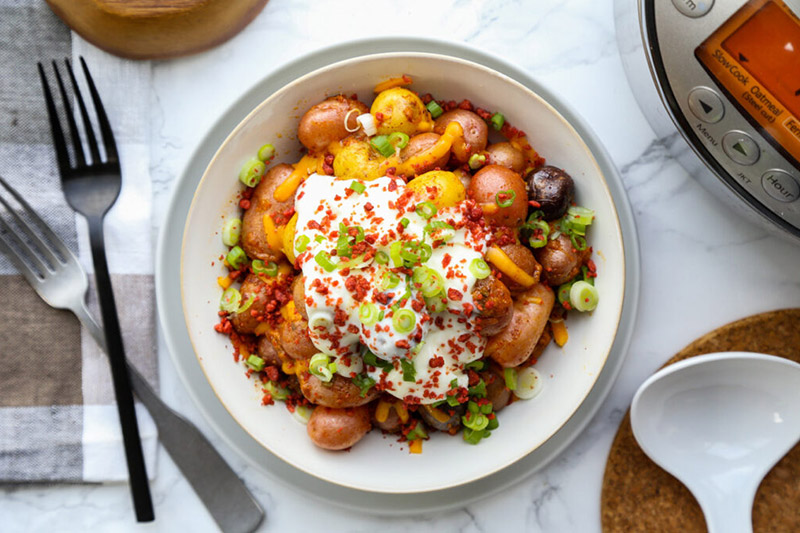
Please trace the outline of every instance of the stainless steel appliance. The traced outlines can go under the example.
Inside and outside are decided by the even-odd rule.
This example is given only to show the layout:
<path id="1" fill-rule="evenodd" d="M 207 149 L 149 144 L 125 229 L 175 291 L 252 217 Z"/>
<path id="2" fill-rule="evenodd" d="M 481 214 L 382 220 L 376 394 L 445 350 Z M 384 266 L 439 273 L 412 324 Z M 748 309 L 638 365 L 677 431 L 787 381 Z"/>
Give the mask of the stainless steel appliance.
<path id="1" fill-rule="evenodd" d="M 707 187 L 750 218 L 800 241 L 800 17 L 800 0 L 616 0 L 615 9 L 618 42 L 629 80 L 640 106 L 656 132 L 685 167 Z"/>

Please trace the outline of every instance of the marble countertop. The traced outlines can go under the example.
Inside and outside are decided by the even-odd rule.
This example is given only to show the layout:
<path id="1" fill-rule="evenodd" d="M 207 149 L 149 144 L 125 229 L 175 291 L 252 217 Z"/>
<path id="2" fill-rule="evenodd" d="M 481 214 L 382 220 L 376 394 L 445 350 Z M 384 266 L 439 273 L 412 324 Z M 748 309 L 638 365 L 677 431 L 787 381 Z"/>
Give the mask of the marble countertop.
<path id="1" fill-rule="evenodd" d="M 620 170 L 636 217 L 642 253 L 642 276 L 640 310 L 633 341 L 620 377 L 595 419 L 579 438 L 549 466 L 503 494 L 474 503 L 467 508 L 434 516 L 397 519 L 358 514 L 305 498 L 254 470 L 216 436 L 188 397 L 162 342 L 160 364 L 162 394 L 167 402 L 198 425 L 245 480 L 267 512 L 262 531 L 407 531 L 497 531 L 600 531 L 600 492 L 606 457 L 615 431 L 638 385 L 674 353 L 701 334 L 730 321 L 763 311 L 800 305 L 800 248 L 748 223 L 699 186 L 655 139 L 627 84 L 616 44 L 612 1 L 572 0 L 561 2 L 476 0 L 406 1 L 374 0 L 367 11 L 359 1 L 270 0 L 263 12 L 240 35 L 211 51 L 184 59 L 131 64 L 150 80 L 151 98 L 150 119 L 150 166 L 154 191 L 154 232 L 158 231 L 174 181 L 191 152 L 218 115 L 247 88 L 280 65 L 307 52 L 350 39 L 391 34 L 429 36 L 464 42 L 521 65 L 575 108 L 597 132 Z M 158 521 L 145 525 L 135 525 L 126 485 L 31 487 L 4 490 L 0 499 L 0 529 L 7 531 L 59 530 L 148 531 L 215 531 L 212 520 L 166 453 L 160 453 L 153 493 Z"/>

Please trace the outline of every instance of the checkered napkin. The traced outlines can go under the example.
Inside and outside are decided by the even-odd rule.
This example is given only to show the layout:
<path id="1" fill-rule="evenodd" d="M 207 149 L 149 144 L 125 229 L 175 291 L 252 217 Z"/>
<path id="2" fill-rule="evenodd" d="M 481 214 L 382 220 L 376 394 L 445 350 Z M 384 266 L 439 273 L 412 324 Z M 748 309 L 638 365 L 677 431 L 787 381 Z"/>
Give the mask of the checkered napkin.
<path id="1" fill-rule="evenodd" d="M 63 57 L 84 55 L 91 70 L 114 130 L 122 163 L 123 179 L 122 193 L 106 219 L 106 248 L 127 356 L 152 382 L 156 373 L 156 355 L 151 225 L 150 221 L 151 201 L 147 120 L 149 64 L 126 62 L 107 55 L 76 37 L 38 0 L 0 0 L 0 175 L 22 193 L 80 259 L 92 279 L 93 271 L 85 222 L 68 207 L 61 190 L 47 116 L 35 62 L 57 60 L 63 65 Z M 52 309 L 40 299 L 4 256 L 0 255 L 0 482 L 101 482 L 127 479 L 127 470 L 107 358 L 71 313 Z M 154 422 L 140 404 L 136 407 L 149 474 L 154 474 L 157 440 Z M 100 316 L 92 287 L 88 299 L 96 317 Z"/>

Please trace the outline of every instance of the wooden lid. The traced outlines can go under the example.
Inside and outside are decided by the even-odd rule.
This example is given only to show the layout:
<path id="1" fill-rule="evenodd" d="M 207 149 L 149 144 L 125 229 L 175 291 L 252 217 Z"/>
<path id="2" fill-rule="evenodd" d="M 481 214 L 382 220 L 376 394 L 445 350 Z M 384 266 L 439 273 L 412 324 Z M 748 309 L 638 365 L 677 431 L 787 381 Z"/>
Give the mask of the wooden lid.
<path id="1" fill-rule="evenodd" d="M 262 10 L 268 0 L 46 0 L 52 10 L 71 28 L 89 42 L 115 55 L 133 59 L 162 59 L 196 53 L 224 42 L 239 32 Z"/>
<path id="2" fill-rule="evenodd" d="M 701 509 L 689 491 L 676 479 L 652 462 L 639 447 L 632 434 L 629 411 L 622 421 L 609 453 L 603 482 L 601 506 L 602 530 L 607 533 L 668 532 L 693 533 L 707 531 Z M 698 339 L 668 361 L 665 366 L 701 354 L 724 351 L 745 351 L 765 353 L 780 356 L 800 363 L 800 309 L 788 309 L 756 315 L 724 326 Z M 767 475 L 759 488 L 753 507 L 753 532 L 800 532 L 800 444 L 797 444 Z"/>

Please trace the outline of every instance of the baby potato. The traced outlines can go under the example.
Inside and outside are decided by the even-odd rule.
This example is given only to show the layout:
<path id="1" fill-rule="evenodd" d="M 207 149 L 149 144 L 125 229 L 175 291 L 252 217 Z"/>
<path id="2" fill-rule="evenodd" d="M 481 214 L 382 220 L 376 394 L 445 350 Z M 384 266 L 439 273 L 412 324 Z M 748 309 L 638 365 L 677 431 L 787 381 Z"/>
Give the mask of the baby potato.
<path id="1" fill-rule="evenodd" d="M 509 142 L 502 142 L 489 145 L 486 149 L 487 160 L 487 164 L 494 164 L 506 167 L 518 173 L 522 173 L 525 169 L 526 162 L 524 154 Z"/>
<path id="2" fill-rule="evenodd" d="M 258 355 L 264 360 L 266 365 L 272 365 L 280 367 L 282 363 L 278 352 L 270 339 L 266 334 L 258 338 Z"/>
<path id="3" fill-rule="evenodd" d="M 361 396 L 359 388 L 348 378 L 335 374 L 330 382 L 324 382 L 309 372 L 300 372 L 298 376 L 301 392 L 310 402 L 327 407 L 336 408 L 345 408 L 361 406 L 368 403 L 378 397 L 380 393 L 375 387 L 369 389 L 365 396 Z"/>
<path id="4" fill-rule="evenodd" d="M 401 161 L 405 162 L 410 158 L 419 154 L 432 147 L 439 139 L 441 135 L 431 132 L 421 133 L 411 137 L 407 145 L 400 153 Z M 449 161 L 450 151 L 448 150 L 443 156 L 428 163 L 423 163 L 418 166 L 414 165 L 414 170 L 416 174 L 422 174 L 435 169 L 444 169 Z"/>
<path id="5" fill-rule="evenodd" d="M 495 335 L 506 327 L 511 320 L 513 312 L 513 302 L 510 292 L 506 286 L 492 274 L 486 278 L 476 281 L 472 291 L 472 295 L 479 313 L 477 324 L 481 335 L 489 337 Z"/>
<path id="6" fill-rule="evenodd" d="M 516 367 L 528 359 L 535 348 L 546 326 L 555 301 L 555 295 L 549 287 L 540 283 L 532 287 L 518 296 L 513 305 L 513 313 L 510 324 L 499 333 L 490 338 L 484 352 L 504 368 Z"/>
<path id="7" fill-rule="evenodd" d="M 522 244 L 512 243 L 501 247 L 502 250 L 516 266 L 532 277 L 538 284 L 542 271 L 542 267 L 536 260 L 531 250 Z M 505 284 L 512 293 L 523 291 L 527 288 L 507 276 L 503 276 L 501 281 Z"/>
<path id="8" fill-rule="evenodd" d="M 234 314 L 231 318 L 231 322 L 234 329 L 241 334 L 252 334 L 255 330 L 262 322 L 257 317 L 263 315 L 265 309 L 267 304 L 267 284 L 254 274 L 248 274 L 242 284 L 240 290 L 242 298 L 242 302 L 247 302 L 252 294 L 256 297 L 248 309 L 241 313 Z"/>
<path id="9" fill-rule="evenodd" d="M 284 320 L 278 327 L 279 336 L 281 345 L 284 350 L 292 359 L 299 360 L 305 360 L 309 359 L 318 352 L 311 340 L 308 333 L 308 322 L 300 316 L 298 314 L 295 320 Z"/>
<path id="10" fill-rule="evenodd" d="M 558 286 L 571 280 L 578 274 L 583 263 L 588 257 L 590 253 L 588 248 L 582 251 L 576 250 L 569 237 L 562 233 L 555 239 L 549 239 L 544 247 L 536 249 L 534 253 L 542 268 L 541 278 L 552 286 Z"/>
<path id="11" fill-rule="evenodd" d="M 298 140 L 312 153 L 322 152 L 328 147 L 330 143 L 338 141 L 350 135 L 345 126 L 345 118 L 352 109 L 356 109 L 361 113 L 367 113 L 368 109 L 363 103 L 339 95 L 327 99 L 311 107 L 301 118 L 298 128 Z M 356 120 L 358 113 L 352 113 L 348 118 L 347 128 L 355 129 L 358 124 Z"/>
<path id="12" fill-rule="evenodd" d="M 270 214 L 276 226 L 286 223 L 285 212 L 294 206 L 294 197 L 284 202 L 275 201 L 274 194 L 275 190 L 293 171 L 292 165 L 284 164 L 279 164 L 268 171 L 254 191 L 250 200 L 251 206 L 246 211 L 243 217 L 241 239 L 242 248 L 250 258 L 262 260 L 266 262 L 279 260 L 282 256 L 282 250 L 275 250 L 270 247 L 265 232 L 263 218 L 265 214 Z"/>
<path id="13" fill-rule="evenodd" d="M 407 186 L 408 189 L 414 192 L 414 196 L 420 201 L 430 201 L 439 208 L 451 207 L 464 200 L 466 196 L 466 192 L 460 179 L 453 173 L 448 171 L 434 170 L 421 175 L 410 181 Z"/>
<path id="14" fill-rule="evenodd" d="M 304 276 L 298 275 L 293 281 L 291 287 L 295 309 L 304 320 L 308 320 L 304 287 Z"/>
<path id="15" fill-rule="evenodd" d="M 319 406 L 314 409 L 307 425 L 308 434 L 314 444 L 322 448 L 330 450 L 342 450 L 350 447 L 357 443 L 371 428 L 369 408 L 365 406 L 343 409 L 339 409 Z"/>
<path id="16" fill-rule="evenodd" d="M 380 92 L 373 102 L 370 111 L 378 120 L 377 134 L 387 134 L 398 131 L 411 136 L 420 131 L 430 131 L 432 127 L 432 120 L 429 113 L 419 97 L 413 92 L 401 87 L 396 87 Z"/>
<path id="17" fill-rule="evenodd" d="M 340 179 L 367 180 L 373 180 L 386 174 L 381 167 L 384 158 L 379 154 L 366 142 L 353 140 L 346 145 L 335 157 L 333 163 L 334 175 Z"/>
<path id="18" fill-rule="evenodd" d="M 486 220 L 492 224 L 510 227 L 516 227 L 520 225 L 527 215 L 528 207 L 528 197 L 524 182 L 519 174 L 503 166 L 497 165 L 489 165 L 484 167 L 473 176 L 469 186 L 468 195 L 480 204 L 487 205 L 497 209 L 490 211 L 484 209 Z M 497 193 L 510 192 L 514 197 L 510 206 L 500 207 L 497 203 Z"/>
<path id="19" fill-rule="evenodd" d="M 438 134 L 443 134 L 449 122 L 457 122 L 462 126 L 464 138 L 464 142 L 455 142 L 452 148 L 454 158 L 461 164 L 466 163 L 471 155 L 482 151 L 486 148 L 488 136 L 488 128 L 484 120 L 479 116 L 471 111 L 460 109 L 455 109 L 442 114 L 435 122 L 433 131 Z"/>

